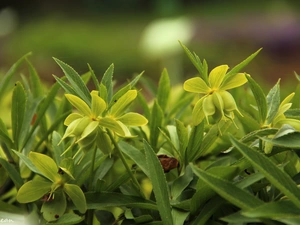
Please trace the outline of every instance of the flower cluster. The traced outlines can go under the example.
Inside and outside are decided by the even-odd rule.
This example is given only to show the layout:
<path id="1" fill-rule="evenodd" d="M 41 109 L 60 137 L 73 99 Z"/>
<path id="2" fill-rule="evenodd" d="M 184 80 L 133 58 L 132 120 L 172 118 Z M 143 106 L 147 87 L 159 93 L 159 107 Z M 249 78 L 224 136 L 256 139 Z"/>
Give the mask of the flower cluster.
<path id="1" fill-rule="evenodd" d="M 234 110 L 241 114 L 238 109 L 235 101 L 233 97 L 227 90 L 235 88 L 244 84 L 248 81 L 247 80 L 244 73 L 237 73 L 229 77 L 225 76 L 229 68 L 227 65 L 222 65 L 213 69 L 210 73 L 208 78 L 208 82 L 205 82 L 201 77 L 195 77 L 187 80 L 184 84 L 184 89 L 189 92 L 202 94 L 205 95 L 197 101 L 193 110 L 193 121 L 195 125 L 199 124 L 205 117 L 207 121 L 209 116 L 217 115 L 221 114 L 221 119 L 226 120 L 228 119 L 233 120 L 234 116 Z"/>
<path id="2" fill-rule="evenodd" d="M 79 144 L 82 150 L 86 151 L 86 150 L 90 149 L 93 144 L 96 143 L 97 147 L 107 154 L 111 151 L 111 143 L 108 136 L 107 131 L 108 130 L 121 137 L 128 137 L 132 136 L 127 126 L 142 126 L 147 124 L 147 119 L 143 116 L 137 113 L 129 112 L 125 113 L 128 107 L 137 96 L 137 90 L 130 90 L 114 102 L 114 104 L 109 107 L 107 103 L 99 96 L 98 91 L 92 91 L 91 93 L 91 106 L 90 106 L 80 98 L 74 95 L 70 94 L 65 95 L 68 101 L 79 111 L 71 114 L 65 119 L 64 124 L 68 126 L 62 139 L 63 140 L 68 137 L 75 137 L 75 143 Z"/>

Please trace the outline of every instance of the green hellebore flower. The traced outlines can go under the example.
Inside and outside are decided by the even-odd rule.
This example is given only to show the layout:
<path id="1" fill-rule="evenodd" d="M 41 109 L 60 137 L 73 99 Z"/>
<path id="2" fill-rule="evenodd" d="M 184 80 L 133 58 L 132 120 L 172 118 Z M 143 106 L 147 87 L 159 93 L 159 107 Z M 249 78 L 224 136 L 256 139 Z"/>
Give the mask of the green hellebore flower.
<path id="1" fill-rule="evenodd" d="M 80 187 L 74 184 L 70 184 L 66 183 L 71 179 L 74 179 L 68 169 L 70 167 L 70 161 L 65 163 L 64 167 L 58 167 L 52 158 L 43 154 L 34 152 L 30 152 L 29 157 L 30 160 L 36 168 L 36 169 L 42 177 L 37 177 L 21 186 L 21 187 L 18 191 L 16 198 L 20 203 L 24 203 L 33 202 L 40 199 L 44 201 L 41 211 L 45 220 L 50 221 L 55 221 L 65 213 L 67 205 L 66 196 L 70 196 L 69 197 L 80 212 L 83 213 L 87 210 L 86 201 L 84 194 L 80 188 Z"/>
<path id="2" fill-rule="evenodd" d="M 193 121 L 194 125 L 198 124 L 206 117 L 208 122 L 208 116 L 212 116 L 218 112 L 221 113 L 221 119 L 227 119 L 233 120 L 234 116 L 233 111 L 236 111 L 240 114 L 233 97 L 227 90 L 235 88 L 245 84 L 247 80 L 244 73 L 237 73 L 228 77 L 227 78 L 226 74 L 229 68 L 227 65 L 222 65 L 213 69 L 210 73 L 208 78 L 208 82 L 205 82 L 201 77 L 195 77 L 187 80 L 184 84 L 184 90 L 189 92 L 203 94 L 204 96 L 197 101 L 194 107 L 192 114 Z"/>
<path id="3" fill-rule="evenodd" d="M 137 113 L 130 112 L 126 113 L 126 111 L 130 105 L 137 96 L 137 90 L 129 90 L 122 96 L 108 109 L 108 104 L 98 95 L 98 91 L 91 91 L 91 107 L 88 106 L 83 100 L 76 96 L 71 94 L 67 94 L 65 95 L 69 102 L 77 109 L 79 113 L 72 113 L 65 119 L 64 124 L 68 126 L 61 141 L 68 137 L 76 137 L 76 143 L 80 144 L 80 149 L 86 150 L 91 148 L 94 143 L 105 153 L 109 153 L 107 147 L 112 145 L 111 144 L 106 136 L 106 129 L 108 129 L 118 136 L 125 137 L 132 137 L 132 136 L 127 126 L 142 126 L 147 124 L 148 120 L 143 116 Z M 104 143 L 101 143 L 101 139 Z M 69 150 L 68 148 L 65 152 Z"/>
<path id="4" fill-rule="evenodd" d="M 281 103 L 277 112 L 273 120 L 272 124 L 270 124 L 271 127 L 280 128 L 285 124 L 288 124 L 295 128 L 295 129 L 300 130 L 300 121 L 296 119 L 289 118 L 285 118 L 287 117 L 283 114 L 293 105 L 290 102 L 294 96 L 295 94 L 296 93 L 292 93 L 286 97 Z"/>

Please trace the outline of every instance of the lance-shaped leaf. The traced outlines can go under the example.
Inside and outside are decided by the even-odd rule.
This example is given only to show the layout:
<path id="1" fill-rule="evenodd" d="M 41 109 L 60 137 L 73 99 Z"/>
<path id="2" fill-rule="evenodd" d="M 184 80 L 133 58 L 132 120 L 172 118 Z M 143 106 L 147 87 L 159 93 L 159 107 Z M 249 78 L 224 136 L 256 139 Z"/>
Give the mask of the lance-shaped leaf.
<path id="1" fill-rule="evenodd" d="M 300 191 L 296 184 L 289 175 L 275 165 L 273 161 L 272 161 L 267 157 L 261 153 L 252 149 L 244 144 L 239 142 L 239 141 L 232 137 L 229 137 L 233 145 L 248 159 L 251 164 L 263 174 L 264 174 L 267 179 L 284 194 L 297 206 L 300 207 Z"/>
<path id="2" fill-rule="evenodd" d="M 163 111 L 165 110 L 168 102 L 171 87 L 170 83 L 170 79 L 168 74 L 167 69 L 164 69 L 161 75 L 159 82 L 157 93 L 157 99 L 158 103 L 161 107 Z"/>
<path id="3" fill-rule="evenodd" d="M 111 64 L 107 70 L 105 72 L 101 81 L 101 83 L 105 88 L 107 92 L 107 102 L 111 102 L 110 101 L 112 97 L 113 91 L 113 84 L 112 82 L 114 70 L 114 64 Z"/>
<path id="4" fill-rule="evenodd" d="M 206 183 L 216 192 L 221 196 L 233 204 L 242 209 L 250 209 L 254 207 L 257 207 L 263 204 L 263 203 L 264 202 L 257 198 L 253 195 L 246 191 L 238 187 L 232 183 L 226 180 L 219 178 L 219 177 L 204 171 L 194 166 L 192 168 L 197 176 Z"/>
<path id="5" fill-rule="evenodd" d="M 274 87 L 270 90 L 266 98 L 268 108 L 266 122 L 268 124 L 272 123 L 273 120 L 277 114 L 280 104 L 280 86 L 279 84 L 280 80 L 278 80 L 278 81 Z"/>
<path id="6" fill-rule="evenodd" d="M 83 80 L 77 72 L 71 67 L 65 63 L 60 60 L 53 58 L 59 66 L 60 66 L 71 85 L 79 97 L 83 99 L 89 106 L 91 102 L 91 97 L 88 89 L 85 84 Z"/>
<path id="7" fill-rule="evenodd" d="M 12 102 L 11 118 L 12 122 L 12 133 L 13 139 L 15 143 L 16 148 L 19 150 L 19 145 L 21 141 L 20 139 L 21 139 L 22 126 L 24 118 L 27 102 L 27 98 L 26 93 L 21 83 L 17 82 L 13 91 Z"/>
<path id="8" fill-rule="evenodd" d="M 155 153 L 149 144 L 144 140 L 144 144 L 146 159 L 147 166 L 149 171 L 150 179 L 152 183 L 153 187 L 153 191 L 155 196 L 160 215 L 164 225 L 172 225 L 173 223 L 172 218 L 170 201 L 167 183 L 166 178 L 161 165 Z"/>
<path id="9" fill-rule="evenodd" d="M 259 118 L 262 125 L 265 121 L 267 116 L 267 104 L 266 97 L 261 88 L 254 80 L 250 75 L 246 75 L 246 77 L 248 80 L 248 82 L 254 96 L 255 100 L 256 101 L 259 115 Z"/>

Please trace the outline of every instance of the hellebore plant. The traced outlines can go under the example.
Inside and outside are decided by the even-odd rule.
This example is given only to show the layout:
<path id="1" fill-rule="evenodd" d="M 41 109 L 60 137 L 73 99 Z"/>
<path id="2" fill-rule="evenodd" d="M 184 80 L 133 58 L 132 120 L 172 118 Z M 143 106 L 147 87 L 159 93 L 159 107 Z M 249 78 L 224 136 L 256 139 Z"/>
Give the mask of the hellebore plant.
<path id="1" fill-rule="evenodd" d="M 299 214 L 300 210 L 300 153 L 300 77 L 296 75 L 299 84 L 295 91 L 281 101 L 279 80 L 267 95 L 251 76 L 242 70 L 258 54 L 259 50 L 231 69 L 226 65 L 217 66 L 209 72 L 207 63 L 181 43 L 184 51 L 198 72 L 197 76 L 189 79 L 173 89 L 167 69 L 163 70 L 157 86 L 140 74 L 118 89 L 113 80 L 114 65 L 110 66 L 99 80 L 89 65 L 87 73 L 80 75 L 72 67 L 57 59 L 53 58 L 66 76 L 60 77 L 54 76 L 56 82 L 46 93 L 35 69 L 25 54 L 3 77 L 0 84 L 0 100 L 4 99 L 7 92 L 6 88 L 12 85 L 11 122 L 0 118 L 0 224 L 4 217 L 19 224 L 42 225 L 46 224 L 61 225 L 81 224 L 86 225 L 172 225 L 239 224 L 300 224 Z M 11 81 L 14 73 L 23 62 L 28 63 L 29 77 L 24 76 L 13 85 Z M 135 85 L 141 80 L 138 90 Z M 59 94 L 61 87 L 65 93 Z M 152 98 L 150 104 L 146 99 Z"/>

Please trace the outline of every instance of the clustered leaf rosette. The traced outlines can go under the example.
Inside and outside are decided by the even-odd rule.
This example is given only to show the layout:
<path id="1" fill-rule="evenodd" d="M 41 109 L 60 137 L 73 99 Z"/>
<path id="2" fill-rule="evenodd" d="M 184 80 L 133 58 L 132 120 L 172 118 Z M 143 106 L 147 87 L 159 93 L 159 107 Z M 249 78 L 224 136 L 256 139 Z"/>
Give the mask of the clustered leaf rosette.
<path id="1" fill-rule="evenodd" d="M 40 175 L 29 181 L 23 185 L 21 187 L 18 191 L 16 198 L 20 203 L 27 203 L 42 200 L 43 202 L 41 209 L 44 219 L 48 221 L 54 221 L 60 218 L 65 213 L 67 206 L 67 196 L 70 198 L 80 213 L 85 213 L 87 209 L 85 195 L 79 186 L 74 184 L 69 184 L 68 182 L 74 179 L 71 172 L 73 168 L 73 160 L 70 158 L 66 158 L 61 161 L 60 167 L 57 166 L 53 159 L 46 155 L 34 152 L 29 152 L 29 159 L 35 167 L 35 172 Z"/>
<path id="2" fill-rule="evenodd" d="M 245 84 L 247 80 L 244 73 L 238 73 L 231 75 L 227 77 L 226 74 L 229 68 L 228 65 L 222 65 L 213 69 L 210 73 L 207 82 L 200 77 L 195 77 L 187 80 L 184 84 L 184 90 L 194 93 L 198 93 L 203 95 L 195 104 L 192 114 L 192 118 L 194 125 L 199 124 L 205 117 L 208 123 L 209 123 L 208 117 L 215 115 L 221 116 L 221 120 L 225 120 L 229 119 L 233 121 L 234 115 L 234 111 L 236 111 L 241 115 L 242 115 L 238 109 L 235 100 L 231 94 L 227 90 L 235 88 Z"/>
<path id="3" fill-rule="evenodd" d="M 75 143 L 78 143 L 83 151 L 88 151 L 95 143 L 98 148 L 106 154 L 111 153 L 112 145 L 110 139 L 107 133 L 107 130 L 121 137 L 132 137 L 131 133 L 128 127 L 131 126 L 142 126 L 147 124 L 148 120 L 143 116 L 137 113 L 131 112 L 126 112 L 129 106 L 137 96 L 137 90 L 128 90 L 125 94 L 115 101 L 113 105 L 108 108 L 109 105 L 99 96 L 98 91 L 92 91 L 91 93 L 91 106 L 90 106 L 80 98 L 71 94 L 65 94 L 67 100 L 79 111 L 71 114 L 65 119 L 64 124 L 68 126 L 62 139 L 63 140 L 68 137 L 75 137 Z"/>

